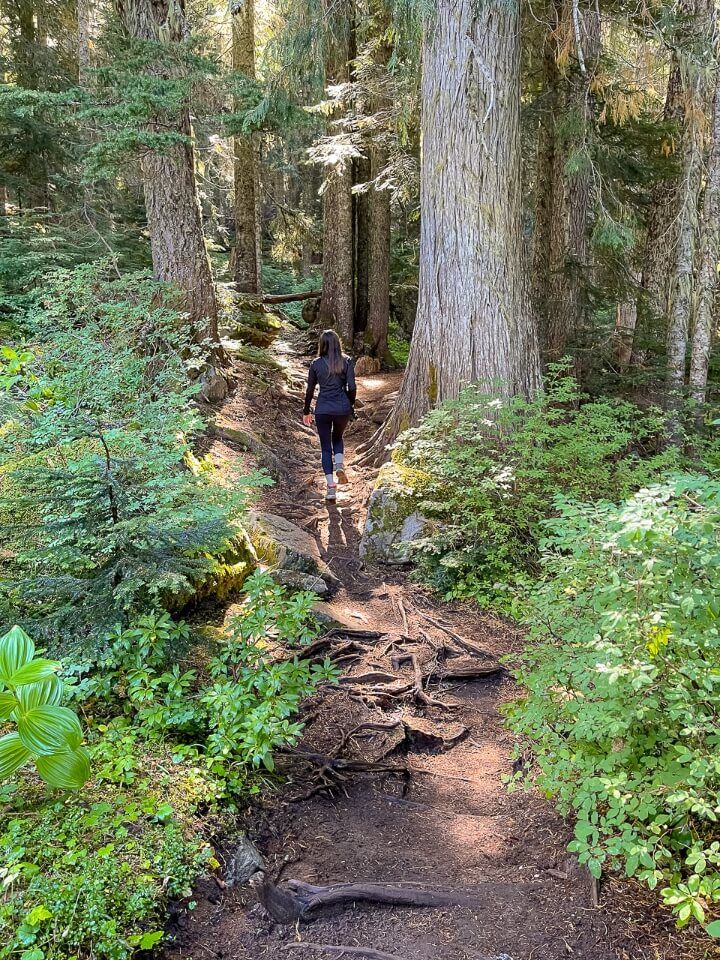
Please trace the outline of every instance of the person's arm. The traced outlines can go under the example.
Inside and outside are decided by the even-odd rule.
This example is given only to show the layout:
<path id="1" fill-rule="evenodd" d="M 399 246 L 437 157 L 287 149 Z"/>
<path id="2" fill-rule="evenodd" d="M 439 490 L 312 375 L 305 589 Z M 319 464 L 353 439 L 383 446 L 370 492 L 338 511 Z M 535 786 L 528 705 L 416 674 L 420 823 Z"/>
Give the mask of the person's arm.
<path id="1" fill-rule="evenodd" d="M 351 404 L 354 408 L 357 392 L 355 377 L 354 361 L 350 358 L 348 358 L 346 376 L 346 391 Z"/>
<path id="2" fill-rule="evenodd" d="M 311 410 L 311 405 L 316 387 L 318 382 L 317 374 L 313 363 L 309 368 L 307 386 L 305 395 L 304 408 L 303 412 L 305 416 L 309 415 Z"/>

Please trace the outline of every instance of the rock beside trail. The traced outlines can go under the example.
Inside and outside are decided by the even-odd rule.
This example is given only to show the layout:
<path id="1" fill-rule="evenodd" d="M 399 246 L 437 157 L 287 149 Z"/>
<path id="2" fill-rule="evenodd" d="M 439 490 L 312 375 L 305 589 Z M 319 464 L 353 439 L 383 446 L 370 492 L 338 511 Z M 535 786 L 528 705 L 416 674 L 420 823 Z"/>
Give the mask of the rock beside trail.
<path id="1" fill-rule="evenodd" d="M 270 571 L 273 580 L 277 583 L 293 590 L 302 591 L 308 591 L 316 594 L 322 596 L 328 593 L 328 585 L 320 576 L 293 570 L 277 569 Z"/>
<path id="2" fill-rule="evenodd" d="M 297 573 L 321 579 L 329 590 L 335 588 L 339 581 L 322 558 L 317 543 L 312 535 L 285 518 L 274 514 L 257 512 L 251 514 L 249 527 L 251 539 L 261 561 L 266 564 L 275 571 Z"/>
<path id="3" fill-rule="evenodd" d="M 396 467 L 390 464 L 382 470 L 369 501 L 367 515 L 359 549 L 361 558 L 373 562 L 395 565 L 409 563 L 412 555 L 412 544 L 426 535 L 428 523 L 427 518 L 414 508 L 410 492 L 403 484 Z"/>
<path id="4" fill-rule="evenodd" d="M 267 869 L 264 859 L 255 845 L 247 836 L 244 835 L 238 839 L 231 852 L 227 862 L 227 869 L 225 879 L 226 887 L 231 888 L 245 883 L 256 873 Z"/>

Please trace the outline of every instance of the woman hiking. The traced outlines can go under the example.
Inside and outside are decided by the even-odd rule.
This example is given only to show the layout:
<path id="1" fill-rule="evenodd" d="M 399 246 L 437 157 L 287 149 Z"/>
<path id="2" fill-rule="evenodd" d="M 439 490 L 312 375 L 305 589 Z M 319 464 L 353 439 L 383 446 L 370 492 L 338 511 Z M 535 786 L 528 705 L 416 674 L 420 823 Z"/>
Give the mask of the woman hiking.
<path id="1" fill-rule="evenodd" d="M 336 501 L 337 485 L 335 479 L 343 485 L 348 482 L 344 467 L 344 452 L 343 433 L 354 414 L 353 410 L 356 397 L 356 386 L 353 360 L 343 354 L 342 343 L 334 330 L 329 329 L 320 334 L 317 357 L 310 366 L 305 397 L 303 421 L 309 427 L 312 423 L 311 405 L 316 388 L 319 384 L 319 393 L 315 411 L 315 421 L 320 439 L 323 471 L 327 482 L 326 501 Z"/>

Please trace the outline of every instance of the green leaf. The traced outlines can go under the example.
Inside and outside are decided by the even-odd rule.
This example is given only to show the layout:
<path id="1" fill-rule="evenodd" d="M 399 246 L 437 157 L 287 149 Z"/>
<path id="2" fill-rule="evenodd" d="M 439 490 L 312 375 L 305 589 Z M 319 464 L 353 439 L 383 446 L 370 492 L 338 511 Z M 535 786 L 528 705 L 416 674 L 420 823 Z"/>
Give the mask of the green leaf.
<path id="1" fill-rule="evenodd" d="M 0 738 L 0 781 L 7 779 L 29 759 L 31 755 L 30 751 L 25 747 L 17 733 L 12 733 Z"/>
<path id="2" fill-rule="evenodd" d="M 78 718 L 69 708 L 55 705 L 46 705 L 34 708 L 21 715 L 18 720 L 18 734 L 27 748 L 35 755 L 49 755 L 67 749 L 73 750 L 80 746 L 82 739 L 82 732 Z"/>
<path id="3" fill-rule="evenodd" d="M 163 931 L 154 931 L 143 934 L 140 940 L 139 945 L 140 950 L 150 950 L 163 939 L 164 933 Z"/>
<path id="4" fill-rule="evenodd" d="M 6 719 L 10 716 L 17 705 L 17 701 L 13 693 L 7 692 L 0 692 L 0 721 Z"/>
<path id="5" fill-rule="evenodd" d="M 18 626 L 14 627 L 0 639 L 0 680 L 7 681 L 13 674 L 32 660 L 35 652 L 35 646 L 31 638 Z"/>
<path id="6" fill-rule="evenodd" d="M 41 904 L 32 909 L 25 917 L 24 922 L 31 925 L 39 925 L 43 920 L 50 919 L 53 915 L 52 913 L 45 905 Z"/>
<path id="7" fill-rule="evenodd" d="M 90 777 L 90 766 L 88 753 L 83 747 L 76 749 L 68 749 L 54 754 L 37 757 L 36 762 L 38 773 L 49 786 L 69 790 L 76 790 L 81 788 Z"/>
<path id="8" fill-rule="evenodd" d="M 715 920 L 709 924 L 705 929 L 707 934 L 715 938 L 720 938 L 720 920 Z"/>
<path id="9" fill-rule="evenodd" d="M 17 670 L 13 674 L 6 682 L 10 687 L 16 687 L 37 682 L 46 679 L 54 674 L 60 666 L 57 662 L 39 658 L 33 660 Z"/>
<path id="10" fill-rule="evenodd" d="M 64 691 L 64 686 L 58 675 L 54 674 L 43 680 L 30 684 L 24 685 L 15 692 L 18 700 L 24 712 L 42 706 L 60 704 Z"/>

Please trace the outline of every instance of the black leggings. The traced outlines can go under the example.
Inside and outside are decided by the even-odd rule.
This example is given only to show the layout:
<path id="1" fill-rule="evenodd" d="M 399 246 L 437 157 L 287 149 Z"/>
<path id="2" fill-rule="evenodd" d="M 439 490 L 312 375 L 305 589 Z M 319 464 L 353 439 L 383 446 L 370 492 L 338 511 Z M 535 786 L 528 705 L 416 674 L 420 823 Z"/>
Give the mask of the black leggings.
<path id="1" fill-rule="evenodd" d="M 338 415 L 322 414 L 315 414 L 315 420 L 321 444 L 323 473 L 328 476 L 334 473 L 333 454 L 344 454 L 343 434 L 351 418 L 351 414 Z"/>

